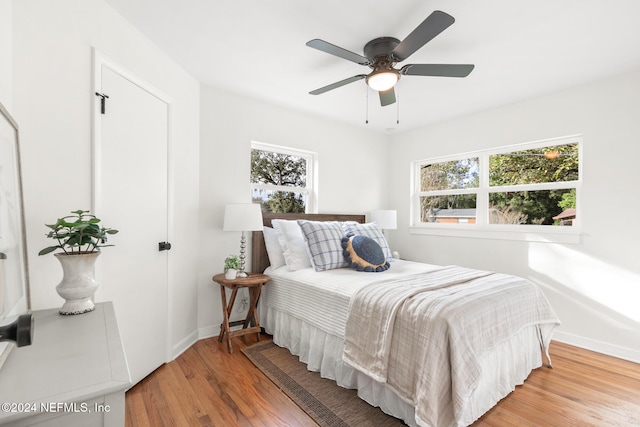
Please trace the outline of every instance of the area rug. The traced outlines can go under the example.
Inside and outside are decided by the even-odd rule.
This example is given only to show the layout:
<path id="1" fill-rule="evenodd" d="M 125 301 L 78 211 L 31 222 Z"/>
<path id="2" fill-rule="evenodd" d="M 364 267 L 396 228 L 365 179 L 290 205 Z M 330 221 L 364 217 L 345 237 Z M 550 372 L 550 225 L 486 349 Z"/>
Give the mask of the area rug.
<path id="1" fill-rule="evenodd" d="M 406 425 L 400 420 L 387 415 L 378 408 L 370 405 L 358 397 L 356 391 L 343 388 L 337 385 L 334 381 L 320 377 L 320 373 L 307 371 L 305 364 L 299 361 L 298 357 L 291 355 L 288 349 L 279 347 L 270 341 L 264 341 L 242 349 L 243 353 L 273 382 L 282 390 L 316 422 L 321 426 L 334 427 L 370 427 L 392 426 L 396 427 Z"/>

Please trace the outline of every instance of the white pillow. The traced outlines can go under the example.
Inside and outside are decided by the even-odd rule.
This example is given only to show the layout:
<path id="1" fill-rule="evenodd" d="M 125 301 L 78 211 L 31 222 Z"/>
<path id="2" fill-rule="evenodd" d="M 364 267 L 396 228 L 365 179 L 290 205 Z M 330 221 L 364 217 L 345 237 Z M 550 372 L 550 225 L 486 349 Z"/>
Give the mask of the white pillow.
<path id="1" fill-rule="evenodd" d="M 387 261 L 394 261 L 387 241 L 379 227 L 375 222 L 362 224 L 352 221 L 342 223 L 346 234 L 351 232 L 356 235 L 361 235 L 366 236 L 375 240 L 381 248 Z"/>
<path id="2" fill-rule="evenodd" d="M 271 221 L 273 227 L 278 233 L 278 239 L 282 248 L 285 261 L 290 271 L 294 271 L 306 268 L 310 268 L 311 264 L 307 250 L 307 246 L 303 234 L 296 220 L 279 220 L 275 219 Z"/>
<path id="3" fill-rule="evenodd" d="M 309 254 L 312 266 L 317 271 L 324 271 L 339 268 L 347 267 L 348 265 L 343 254 L 344 250 L 341 244 L 344 233 L 341 223 L 336 221 L 329 221 L 325 222 L 317 221 L 298 220 L 301 229 L 308 247 Z"/>
<path id="4" fill-rule="evenodd" d="M 278 235 L 278 231 L 270 227 L 263 227 L 263 235 L 266 248 L 270 264 L 273 269 L 286 265 L 283 251 L 279 241 Z"/>

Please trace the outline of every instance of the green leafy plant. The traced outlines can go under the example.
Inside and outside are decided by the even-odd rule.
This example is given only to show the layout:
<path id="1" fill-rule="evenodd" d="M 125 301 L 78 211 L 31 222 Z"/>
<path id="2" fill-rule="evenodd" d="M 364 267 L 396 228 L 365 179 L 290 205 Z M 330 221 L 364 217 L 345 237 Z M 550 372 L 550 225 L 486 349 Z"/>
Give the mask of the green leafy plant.
<path id="1" fill-rule="evenodd" d="M 240 266 L 240 262 L 238 256 L 235 255 L 231 255 L 225 259 L 224 272 L 225 272 L 230 269 L 233 269 L 238 270 Z"/>
<path id="2" fill-rule="evenodd" d="M 65 254 L 80 254 L 98 252 L 100 247 L 114 246 L 105 244 L 108 235 L 117 234 L 118 230 L 103 227 L 99 225 L 101 220 L 87 211 L 83 210 L 71 211 L 72 215 L 66 216 L 58 219 L 55 224 L 44 224 L 51 229 L 46 236 L 56 240 L 58 244 L 53 246 L 46 247 L 39 252 L 39 255 L 44 255 L 52 252 L 58 249 L 62 249 Z"/>

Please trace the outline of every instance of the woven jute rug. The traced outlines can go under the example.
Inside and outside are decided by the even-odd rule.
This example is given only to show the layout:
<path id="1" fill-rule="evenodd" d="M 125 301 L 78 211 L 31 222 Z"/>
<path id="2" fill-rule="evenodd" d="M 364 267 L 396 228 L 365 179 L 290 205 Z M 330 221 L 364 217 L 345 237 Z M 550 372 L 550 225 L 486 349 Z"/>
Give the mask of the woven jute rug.
<path id="1" fill-rule="evenodd" d="M 299 361 L 298 357 L 291 355 L 288 349 L 279 347 L 270 341 L 264 341 L 242 349 L 243 353 L 273 382 L 281 389 L 312 418 L 321 426 L 334 427 L 371 427 L 392 426 L 396 427 L 406 425 L 400 420 L 387 415 L 378 408 L 372 406 L 359 398 L 356 391 L 343 388 L 337 385 L 334 381 L 320 377 L 320 373 L 307 371 L 305 364 Z"/>

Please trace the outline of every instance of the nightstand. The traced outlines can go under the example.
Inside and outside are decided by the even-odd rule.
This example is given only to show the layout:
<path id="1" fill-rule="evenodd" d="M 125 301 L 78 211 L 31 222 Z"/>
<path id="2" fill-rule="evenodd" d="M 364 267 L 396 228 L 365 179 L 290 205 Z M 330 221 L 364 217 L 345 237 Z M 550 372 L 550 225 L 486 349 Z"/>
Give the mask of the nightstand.
<path id="1" fill-rule="evenodd" d="M 220 333 L 218 339 L 220 343 L 226 336 L 229 353 L 233 353 L 231 338 L 235 336 L 240 336 L 252 333 L 256 333 L 258 342 L 260 339 L 260 328 L 257 313 L 257 307 L 262 287 L 270 278 L 264 274 L 250 273 L 247 277 L 238 277 L 234 279 L 226 279 L 224 274 L 218 274 L 213 277 L 213 281 L 220 285 L 221 299 L 224 319 L 220 327 Z M 229 322 L 229 317 L 232 311 L 236 296 L 239 288 L 248 288 L 250 298 L 249 309 L 246 318 L 242 320 Z M 232 289 L 232 292 L 228 304 L 226 296 L 226 288 Z M 230 327 L 242 325 L 242 329 L 231 332 Z"/>

